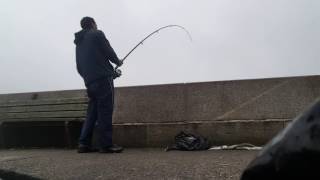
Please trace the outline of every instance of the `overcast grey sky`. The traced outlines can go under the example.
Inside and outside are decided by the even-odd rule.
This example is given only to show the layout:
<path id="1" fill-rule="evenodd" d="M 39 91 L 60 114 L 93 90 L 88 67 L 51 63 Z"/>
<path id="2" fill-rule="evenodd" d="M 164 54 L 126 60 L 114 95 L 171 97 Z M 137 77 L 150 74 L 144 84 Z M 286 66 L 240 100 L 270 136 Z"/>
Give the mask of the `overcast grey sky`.
<path id="1" fill-rule="evenodd" d="M 125 86 L 155 84 L 259 78 L 286 76 L 311 75 L 319 74 L 320 60 L 319 62 L 320 0 L 167 0 L 53 0 L 1 0 L 0 19 L 1 24 L 0 33 L 0 93 L 6 93 L 40 91 L 84 88 L 83 81 L 77 73 L 75 66 L 75 47 L 73 43 L 74 33 L 80 29 L 79 21 L 84 16 L 91 16 L 95 18 L 99 29 L 103 30 L 119 57 L 123 57 L 132 47 L 146 35 L 159 27 L 170 24 L 178 24 L 187 28 L 195 41 L 191 43 L 185 33 L 177 28 L 166 29 L 149 39 L 128 58 L 122 68 L 123 76 L 115 81 L 115 86 Z"/>

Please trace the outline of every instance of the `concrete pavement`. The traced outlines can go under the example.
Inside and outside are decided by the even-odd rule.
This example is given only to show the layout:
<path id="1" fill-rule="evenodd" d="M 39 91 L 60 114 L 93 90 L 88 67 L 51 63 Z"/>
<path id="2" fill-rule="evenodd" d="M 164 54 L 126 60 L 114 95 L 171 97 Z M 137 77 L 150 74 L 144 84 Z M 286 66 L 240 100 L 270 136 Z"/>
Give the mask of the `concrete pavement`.
<path id="1" fill-rule="evenodd" d="M 75 179 L 79 180 L 104 179 L 126 179 L 141 180 L 172 179 L 177 180 L 181 179 L 185 180 L 192 179 L 238 180 L 242 172 L 247 165 L 255 156 L 258 151 L 206 151 L 190 152 L 176 151 L 164 152 L 163 149 L 126 149 L 122 154 L 102 154 L 98 153 L 82 154 L 78 154 L 75 150 L 59 149 L 40 149 L 18 150 L 10 149 L 12 150 L 0 150 L 0 169 L 13 171 L 20 173 L 25 174 L 44 179 Z"/>

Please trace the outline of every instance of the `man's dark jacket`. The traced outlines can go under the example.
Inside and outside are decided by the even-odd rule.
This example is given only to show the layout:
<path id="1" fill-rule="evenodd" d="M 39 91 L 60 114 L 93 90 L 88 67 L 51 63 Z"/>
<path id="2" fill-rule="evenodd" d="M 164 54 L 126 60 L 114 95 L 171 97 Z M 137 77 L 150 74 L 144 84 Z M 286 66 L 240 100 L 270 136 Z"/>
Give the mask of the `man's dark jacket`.
<path id="1" fill-rule="evenodd" d="M 98 30 L 91 29 L 89 30 L 82 30 L 76 33 L 75 34 L 75 38 L 74 42 L 76 45 L 76 59 L 77 69 L 79 73 L 83 78 L 86 85 L 88 85 L 96 80 L 111 77 L 114 75 L 114 69 L 109 60 L 117 65 L 119 65 L 120 62 L 116 54 L 102 31 Z"/>

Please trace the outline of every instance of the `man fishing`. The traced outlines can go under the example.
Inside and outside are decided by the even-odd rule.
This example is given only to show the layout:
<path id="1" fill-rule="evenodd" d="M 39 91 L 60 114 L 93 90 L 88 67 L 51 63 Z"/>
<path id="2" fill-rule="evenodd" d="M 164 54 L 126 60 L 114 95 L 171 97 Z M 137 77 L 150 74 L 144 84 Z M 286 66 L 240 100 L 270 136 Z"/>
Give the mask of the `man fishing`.
<path id="1" fill-rule="evenodd" d="M 74 42 L 76 45 L 76 59 L 77 69 L 84 81 L 89 99 L 86 119 L 82 128 L 79 140 L 78 153 L 85 153 L 97 151 L 104 153 L 118 153 L 123 151 L 122 147 L 113 144 L 112 139 L 112 120 L 114 101 L 114 88 L 113 79 L 121 75 L 118 71 L 114 71 L 114 68 L 110 62 L 114 63 L 118 67 L 122 65 L 123 61 L 119 59 L 102 31 L 98 30 L 94 19 L 90 17 L 83 17 L 80 23 L 83 30 L 76 33 Z M 97 123 L 99 149 L 93 148 L 92 145 L 93 130 Z"/>

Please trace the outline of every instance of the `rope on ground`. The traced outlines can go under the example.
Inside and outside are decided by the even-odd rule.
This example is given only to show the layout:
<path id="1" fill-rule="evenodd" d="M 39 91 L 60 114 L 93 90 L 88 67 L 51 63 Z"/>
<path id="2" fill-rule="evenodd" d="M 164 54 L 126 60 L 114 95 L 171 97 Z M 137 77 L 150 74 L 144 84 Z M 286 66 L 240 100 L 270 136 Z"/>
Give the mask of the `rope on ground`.
<path id="1" fill-rule="evenodd" d="M 210 150 L 261 150 L 262 148 L 263 147 L 252 145 L 254 144 L 246 143 L 242 143 L 240 144 L 230 145 L 214 146 L 209 149 Z"/>

